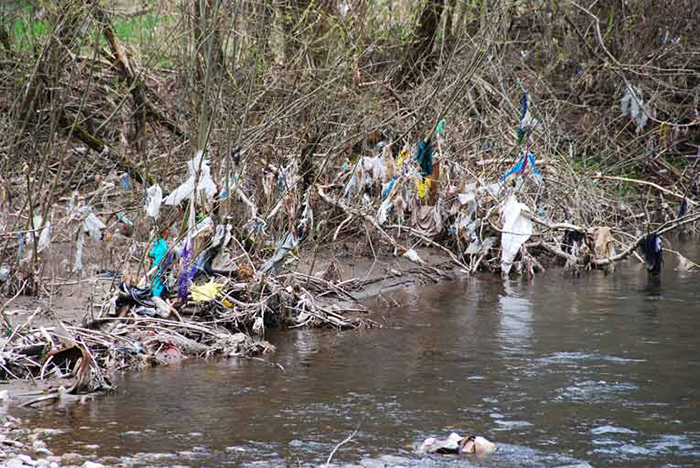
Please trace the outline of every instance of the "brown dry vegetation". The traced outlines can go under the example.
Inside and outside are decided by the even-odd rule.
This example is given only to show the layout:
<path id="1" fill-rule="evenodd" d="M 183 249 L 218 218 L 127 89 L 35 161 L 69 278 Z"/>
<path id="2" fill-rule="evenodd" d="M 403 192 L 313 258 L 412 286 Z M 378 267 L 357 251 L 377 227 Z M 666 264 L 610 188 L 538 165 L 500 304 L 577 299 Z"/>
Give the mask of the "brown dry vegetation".
<path id="1" fill-rule="evenodd" d="M 700 4 L 693 0 L 608 2 L 435 0 L 426 1 L 190 0 L 140 3 L 46 0 L 25 6 L 3 3 L 0 48 L 0 263 L 10 266 L 13 280 L 2 283 L 4 295 L 47 291 L 46 281 L 69 281 L 81 221 L 75 207 L 88 206 L 106 223 L 111 241 L 86 247 L 88 277 L 104 269 L 140 276 L 146 253 L 162 225 L 175 221 L 181 235 L 186 231 L 186 214 L 175 209 L 155 221 L 143 216 L 144 194 L 156 182 L 168 193 L 186 178 L 186 163 L 197 150 L 205 150 L 220 191 L 235 194 L 214 202 L 197 201 L 197 214 L 232 224 L 234 259 L 258 270 L 288 232 L 297 234 L 307 206 L 315 213 L 313 228 L 303 234 L 304 269 L 277 283 L 257 283 L 245 299 L 249 305 L 271 292 L 294 311 L 313 281 L 319 291 L 343 283 L 332 274 L 346 247 L 376 260 L 401 254 L 416 245 L 432 247 L 461 271 L 499 270 L 498 249 L 465 253 L 473 238 L 461 235 L 459 194 L 497 181 L 518 159 L 523 147 L 517 143 L 521 95 L 529 94 L 531 115 L 539 122 L 524 144 L 533 152 L 543 177 L 541 184 L 528 176 L 514 187 L 509 181 L 499 194 L 479 192 L 477 241 L 501 234 L 498 206 L 512 192 L 536 215 L 537 234 L 519 254 L 526 271 L 536 271 L 544 254 L 560 256 L 572 266 L 604 266 L 631 255 L 647 231 L 667 232 L 681 225 L 692 229 L 697 218 L 700 129 Z M 394 167 L 403 148 L 413 154 L 416 143 L 428 137 L 443 118 L 447 126 L 436 147 L 441 170 L 426 201 L 415 199 L 416 166 L 411 157 L 400 167 Z M 617 257 L 595 251 L 575 255 L 559 249 L 562 230 L 594 234 L 600 225 L 614 229 Z M 357 158 L 382 153 L 376 143 L 384 143 L 388 173 L 346 198 L 343 191 L 358 169 Z M 18 266 L 18 236 L 34 230 L 31 221 L 38 215 L 54 224 L 50 248 L 36 256 L 38 236 L 32 236 L 22 255 L 31 259 Z M 406 208 L 396 201 L 388 222 L 377 222 L 381 187 L 394 176 Z M 628 93 L 639 107 L 636 119 L 621 115 L 621 100 Z M 329 307 L 319 306 L 320 322 L 347 326 Z M 439 223 L 400 219 L 403 214 L 440 215 Z M 436 278 L 441 274 L 427 252 L 419 263 Z M 674 222 L 679 205 L 685 199 L 690 211 Z M 119 191 L 122 174 L 130 174 L 131 189 Z M 129 230 L 116 218 L 122 212 L 135 222 Z M 322 264 L 328 277 L 310 280 Z"/>

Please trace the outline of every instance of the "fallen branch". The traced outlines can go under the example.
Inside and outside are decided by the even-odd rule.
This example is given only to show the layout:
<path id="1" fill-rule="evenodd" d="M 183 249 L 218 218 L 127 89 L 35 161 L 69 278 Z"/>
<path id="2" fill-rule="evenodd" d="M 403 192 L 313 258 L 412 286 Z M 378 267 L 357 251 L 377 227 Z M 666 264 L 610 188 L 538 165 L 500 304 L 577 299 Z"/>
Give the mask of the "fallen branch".
<path id="1" fill-rule="evenodd" d="M 328 458 L 326 462 L 326 468 L 328 468 L 329 465 L 334 455 L 339 448 L 343 445 L 351 441 L 357 433 L 359 429 L 357 429 L 342 441 L 335 446 Z"/>
<path id="2" fill-rule="evenodd" d="M 655 230 L 636 238 L 635 242 L 631 244 L 619 253 L 613 256 L 605 258 L 591 258 L 589 263 L 595 267 L 605 266 L 623 260 L 633 253 L 647 236 L 651 234 L 655 234 L 660 236 L 676 229 L 681 226 L 695 222 L 700 220 L 700 213 L 689 214 L 681 218 L 665 223 Z M 574 264 L 585 264 L 583 259 L 564 252 L 560 249 L 541 240 L 540 241 L 526 244 L 528 248 L 539 247 L 544 248 L 559 257 L 567 260 Z M 544 222 L 545 226 L 548 223 Z"/>
<path id="3" fill-rule="evenodd" d="M 469 268 L 465 264 L 461 262 L 457 256 L 451 251 L 443 246 L 421 234 L 419 231 L 409 227 L 396 225 L 389 226 L 389 228 L 403 229 L 414 235 L 430 245 L 439 249 L 448 254 L 454 263 L 461 268 L 466 272 L 469 272 Z"/>
<path id="4" fill-rule="evenodd" d="M 662 192 L 681 200 L 686 199 L 690 205 L 697 205 L 698 203 L 688 198 L 684 195 L 672 191 L 652 182 L 647 181 L 616 176 L 612 176 L 596 175 L 594 178 L 617 181 L 633 183 L 640 185 L 650 186 Z"/>
<path id="5" fill-rule="evenodd" d="M 345 214 L 361 217 L 370 223 L 383 238 L 396 249 L 405 253 L 408 250 L 403 247 L 384 230 L 381 227 L 374 217 L 349 207 L 342 199 L 334 200 L 330 195 L 326 194 L 321 186 L 317 184 L 317 190 L 319 195 L 324 201 L 330 205 L 339 207 Z M 421 265 L 425 265 L 425 263 L 422 259 L 418 258 L 419 260 L 415 262 Z"/>

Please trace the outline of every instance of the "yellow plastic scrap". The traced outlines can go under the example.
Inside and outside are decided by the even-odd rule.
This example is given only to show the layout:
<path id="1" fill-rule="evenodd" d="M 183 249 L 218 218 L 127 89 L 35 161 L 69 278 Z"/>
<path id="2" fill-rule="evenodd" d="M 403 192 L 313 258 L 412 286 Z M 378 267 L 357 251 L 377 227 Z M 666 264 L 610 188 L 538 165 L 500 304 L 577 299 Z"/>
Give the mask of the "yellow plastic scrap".
<path id="1" fill-rule="evenodd" d="M 197 303 L 206 302 L 210 301 L 216 298 L 220 289 L 223 285 L 211 281 L 202 285 L 194 286 L 191 287 L 190 290 L 192 296 L 192 300 Z"/>
<path id="2" fill-rule="evenodd" d="M 398 157 L 396 162 L 396 166 L 399 171 L 401 171 L 403 167 L 403 163 L 405 159 L 409 156 L 409 152 L 407 149 L 403 149 L 400 153 Z"/>
<path id="3" fill-rule="evenodd" d="M 419 177 L 416 183 L 417 184 L 418 194 L 419 198 L 422 199 L 425 197 L 427 191 L 429 191 L 431 186 L 431 179 L 427 178 L 428 179 L 424 179 Z"/>

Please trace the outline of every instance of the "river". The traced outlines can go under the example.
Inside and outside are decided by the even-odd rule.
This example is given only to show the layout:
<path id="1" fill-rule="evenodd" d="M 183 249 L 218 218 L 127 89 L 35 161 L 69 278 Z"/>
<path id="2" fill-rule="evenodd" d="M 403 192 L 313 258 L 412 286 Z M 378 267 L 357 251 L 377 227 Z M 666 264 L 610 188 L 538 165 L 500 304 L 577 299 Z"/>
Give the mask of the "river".
<path id="1" fill-rule="evenodd" d="M 299 466 L 323 464 L 336 444 L 357 429 L 354 439 L 338 449 L 332 461 L 367 466 L 470 466 L 497 467 L 574 466 L 700 466 L 700 341 L 697 336 L 700 310 L 700 273 L 675 272 L 675 257 L 670 253 L 660 280 L 651 280 L 637 262 L 623 263 L 612 276 L 593 271 L 571 279 L 555 268 L 531 280 L 508 280 L 486 277 L 386 294 L 401 306 L 380 308 L 375 317 L 385 324 L 384 328 L 349 332 L 321 331 L 286 331 L 270 337 L 279 350 L 265 362 L 253 359 L 201 360 L 129 374 L 120 379 L 117 395 L 49 411 L 14 411 L 36 427 L 50 427 L 63 431 L 46 441 L 53 452 L 90 454 L 91 459 L 133 466 Z M 483 436 L 499 444 L 499 452 L 481 461 L 463 457 L 418 455 L 415 451 L 425 437 L 445 437 L 452 431 Z M 700 246 L 685 252 L 697 262 Z"/>

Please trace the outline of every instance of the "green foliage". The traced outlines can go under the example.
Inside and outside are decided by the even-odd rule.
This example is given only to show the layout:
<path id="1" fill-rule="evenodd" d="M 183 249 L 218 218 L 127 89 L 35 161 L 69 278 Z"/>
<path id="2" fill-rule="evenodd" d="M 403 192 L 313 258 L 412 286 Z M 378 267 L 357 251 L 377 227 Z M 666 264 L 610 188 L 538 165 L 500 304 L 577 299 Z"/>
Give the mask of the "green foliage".
<path id="1" fill-rule="evenodd" d="M 147 13 L 147 14 L 126 18 L 117 18 L 113 25 L 118 38 L 125 43 L 135 43 L 142 42 L 146 39 L 150 39 L 156 31 L 158 27 L 164 25 L 164 19 L 159 13 Z"/>
<path id="2" fill-rule="evenodd" d="M 45 20 L 33 20 L 28 16 L 14 19 L 10 27 L 12 42 L 22 50 L 30 49 L 50 33 L 50 24 Z"/>

